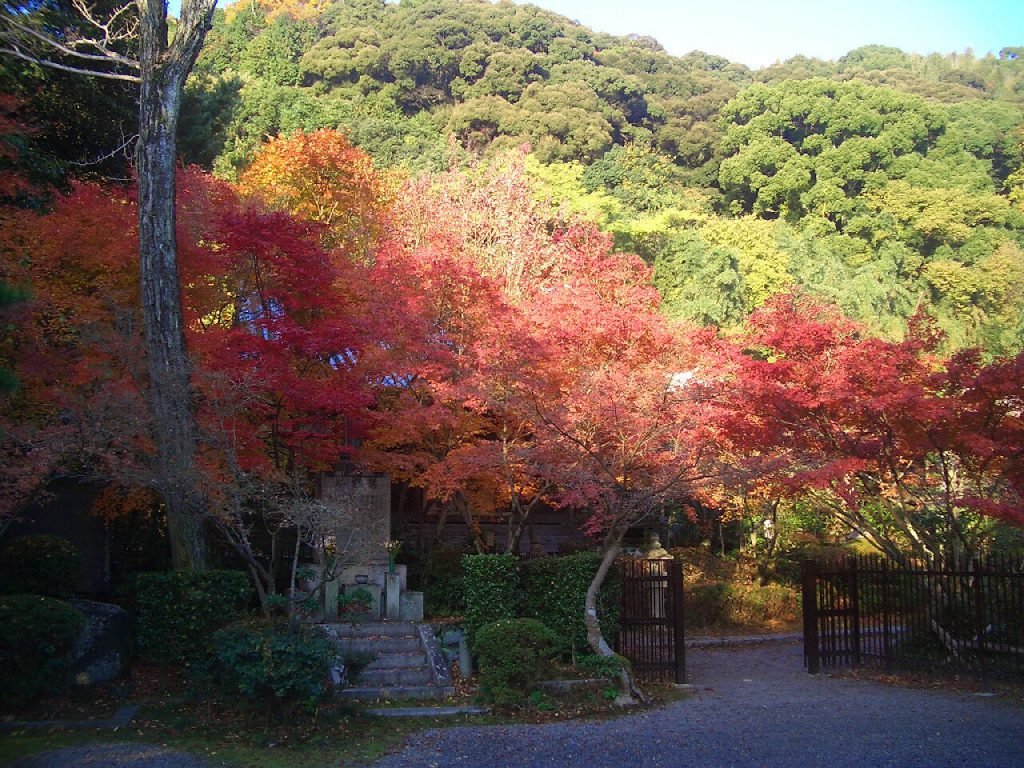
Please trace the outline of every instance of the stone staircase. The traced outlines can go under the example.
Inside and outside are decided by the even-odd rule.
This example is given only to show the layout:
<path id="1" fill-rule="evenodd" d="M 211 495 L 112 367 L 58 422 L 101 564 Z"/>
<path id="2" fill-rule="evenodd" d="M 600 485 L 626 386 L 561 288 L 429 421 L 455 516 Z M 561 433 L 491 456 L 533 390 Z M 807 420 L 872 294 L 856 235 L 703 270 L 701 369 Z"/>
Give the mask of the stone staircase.
<path id="1" fill-rule="evenodd" d="M 321 625 L 336 641 L 342 652 L 359 652 L 375 655 L 375 660 L 362 671 L 352 686 L 342 688 L 338 693 L 344 700 L 371 701 L 383 699 L 442 699 L 455 693 L 449 667 L 430 625 L 420 623 L 397 621 L 382 621 L 352 625 L 345 623 L 331 623 Z"/>

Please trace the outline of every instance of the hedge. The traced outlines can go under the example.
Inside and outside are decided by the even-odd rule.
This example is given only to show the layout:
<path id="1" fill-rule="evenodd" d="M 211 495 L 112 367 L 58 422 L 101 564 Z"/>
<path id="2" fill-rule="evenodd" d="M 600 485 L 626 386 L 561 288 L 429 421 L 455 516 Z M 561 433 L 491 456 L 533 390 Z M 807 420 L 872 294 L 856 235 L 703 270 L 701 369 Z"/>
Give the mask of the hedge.
<path id="1" fill-rule="evenodd" d="M 338 646 L 319 626 L 302 626 L 292 629 L 281 623 L 252 622 L 220 629 L 212 636 L 214 678 L 227 693 L 242 696 L 267 707 L 296 703 L 311 708 L 331 691 L 331 669 L 342 664 Z"/>
<path id="2" fill-rule="evenodd" d="M 574 655 L 588 652 L 584 614 L 585 595 L 602 559 L 600 553 L 583 552 L 570 555 L 539 558 L 524 562 L 521 571 L 525 596 L 522 614 L 536 619 L 549 627 L 556 628 L 565 641 L 566 649 Z M 618 633 L 621 610 L 622 585 L 618 568 L 611 568 L 598 596 L 598 614 L 604 636 L 610 643 Z"/>
<path id="3" fill-rule="evenodd" d="M 485 700 L 490 701 L 500 706 L 520 706 L 526 701 L 527 696 L 544 676 L 551 661 L 558 653 L 561 638 L 554 631 L 535 619 L 520 618 L 495 621 L 479 628 L 476 638 L 476 644 L 481 676 L 481 692 Z"/>
<path id="4" fill-rule="evenodd" d="M 498 620 L 519 617 L 533 618 L 554 629 L 562 639 L 562 651 L 576 655 L 587 649 L 586 630 L 583 617 L 586 592 L 601 562 L 600 553 L 584 552 L 570 555 L 539 558 L 521 563 L 516 556 L 510 554 L 466 555 L 462 558 L 466 607 L 464 628 L 472 646 L 480 627 Z M 599 594 L 598 609 L 603 634 L 610 642 L 618 632 L 621 609 L 621 577 L 614 567 L 609 572 Z"/>
<path id="5" fill-rule="evenodd" d="M 465 602 L 464 629 L 472 648 L 477 633 L 484 625 L 503 619 L 515 618 L 518 614 L 521 600 L 521 590 L 517 556 L 510 554 L 483 554 L 479 555 L 463 555 L 462 562 L 465 575 L 464 580 Z"/>

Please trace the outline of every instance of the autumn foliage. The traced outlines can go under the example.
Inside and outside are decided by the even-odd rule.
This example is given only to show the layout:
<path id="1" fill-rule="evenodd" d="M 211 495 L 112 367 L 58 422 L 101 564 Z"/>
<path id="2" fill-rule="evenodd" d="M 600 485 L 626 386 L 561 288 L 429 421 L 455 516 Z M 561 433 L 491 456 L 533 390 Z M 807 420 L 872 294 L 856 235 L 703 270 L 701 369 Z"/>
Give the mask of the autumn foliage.
<path id="1" fill-rule="evenodd" d="M 945 360 L 935 353 L 941 336 L 926 316 L 917 315 L 904 341 L 891 342 L 865 336 L 858 325 L 842 317 L 835 309 L 801 293 L 777 297 L 752 315 L 734 360 L 732 402 L 721 423 L 738 451 L 754 458 L 760 476 L 790 494 L 807 494 L 879 548 L 896 557 L 907 551 L 930 557 L 978 551 L 990 527 L 985 520 L 994 517 L 1019 524 L 1024 523 L 1021 451 L 1024 426 L 1021 419 L 1024 390 L 1020 373 L 1024 355 L 984 363 L 977 351 L 963 352 Z"/>
<path id="2" fill-rule="evenodd" d="M 325 242 L 330 246 L 339 246 L 351 255 L 363 255 L 381 232 L 388 189 L 381 176 L 375 172 L 371 158 L 364 151 L 353 146 L 343 134 L 328 128 L 308 133 L 299 131 L 291 135 L 273 138 L 261 148 L 242 176 L 239 186 L 241 194 L 257 198 L 271 209 L 288 212 L 302 219 L 311 220 L 325 225 Z"/>
<path id="3" fill-rule="evenodd" d="M 484 516 L 508 523 L 504 546 L 514 552 L 530 514 L 541 505 L 585 511 L 586 529 L 614 551 L 627 529 L 697 499 L 724 504 L 732 488 L 751 487 L 767 498 L 807 498 L 887 551 L 931 554 L 978 549 L 995 519 L 1022 523 L 1022 358 L 986 360 L 973 350 L 943 359 L 938 330 L 920 313 L 902 342 L 873 338 L 830 306 L 799 293 L 776 297 L 752 315 L 742 335 L 724 339 L 666 321 L 647 266 L 637 257 L 615 252 L 610 238 L 585 221 L 559 218 L 533 200 L 517 154 L 501 164 L 411 178 L 391 197 L 366 156 L 333 131 L 276 139 L 264 148 L 237 187 L 192 170 L 179 174 L 179 238 L 187 339 L 194 363 L 204 491 L 212 513 L 239 514 L 267 501 L 310 494 L 316 473 L 349 458 L 421 490 L 433 514 L 462 516 L 474 531 Z M 147 485 L 153 448 L 143 398 L 147 382 L 140 341 L 133 196 L 131 191 L 79 183 L 46 214 L 13 211 L 1 239 L 4 283 L 32 285 L 32 300 L 8 308 L 13 330 L 2 341 L 0 365 L 14 368 L 23 386 L 3 404 L 3 504 L 12 511 L 57 471 L 115 479 L 123 489 Z"/>

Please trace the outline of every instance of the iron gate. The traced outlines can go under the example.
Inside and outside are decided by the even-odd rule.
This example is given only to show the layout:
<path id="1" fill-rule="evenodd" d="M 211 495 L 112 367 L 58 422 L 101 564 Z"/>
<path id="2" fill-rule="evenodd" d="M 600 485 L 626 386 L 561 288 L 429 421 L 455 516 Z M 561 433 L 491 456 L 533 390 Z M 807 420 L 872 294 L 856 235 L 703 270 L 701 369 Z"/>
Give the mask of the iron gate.
<path id="1" fill-rule="evenodd" d="M 860 664 L 860 616 L 858 603 L 857 570 L 849 568 L 844 560 L 818 562 L 808 559 L 802 565 L 802 605 L 805 666 L 810 674 L 817 674 L 822 666 L 833 667 Z"/>
<path id="2" fill-rule="evenodd" d="M 878 556 L 849 556 L 840 560 L 803 562 L 804 655 L 808 671 L 815 674 L 820 668 L 863 664 L 896 665 L 930 668 L 972 669 L 999 674 L 1024 674 L 1024 563 L 998 556 L 965 560 L 893 562 Z"/>
<path id="3" fill-rule="evenodd" d="M 622 580 L 622 608 L 616 651 L 628 659 L 637 678 L 648 681 L 684 683 L 686 679 L 683 618 L 684 614 L 682 569 L 679 560 L 649 560 L 633 558 L 620 558 L 620 569 Z"/>

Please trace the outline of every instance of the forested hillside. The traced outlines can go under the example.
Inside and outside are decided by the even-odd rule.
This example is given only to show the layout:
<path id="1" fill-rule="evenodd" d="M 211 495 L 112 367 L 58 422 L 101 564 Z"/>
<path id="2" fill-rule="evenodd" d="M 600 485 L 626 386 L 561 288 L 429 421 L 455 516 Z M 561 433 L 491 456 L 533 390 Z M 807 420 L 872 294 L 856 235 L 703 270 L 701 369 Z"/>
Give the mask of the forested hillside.
<path id="1" fill-rule="evenodd" d="M 240 0 L 218 14 L 189 86 L 181 129 L 182 159 L 237 180 L 263 142 L 277 135 L 328 127 L 341 129 L 381 167 L 413 175 L 492 159 L 528 143 L 525 164 L 538 197 L 592 219 L 614 236 L 617 249 L 639 253 L 652 266 L 667 315 L 733 330 L 769 296 L 798 285 L 822 297 L 884 337 L 901 338 L 908 318 L 923 303 L 946 333 L 948 349 L 979 345 L 993 353 L 1015 352 L 1024 346 L 1024 60 L 1016 47 L 980 59 L 969 53 L 921 56 L 882 46 L 860 47 L 834 62 L 799 57 L 758 71 L 701 52 L 672 57 L 650 36 L 611 37 L 534 6 L 473 0 L 350 1 Z M 83 88 L 73 108 L 87 119 L 56 121 L 65 133 L 91 131 L 91 115 L 116 116 L 125 110 Z M 68 100 L 38 91 L 31 97 L 46 121 L 67 112 Z M 101 151 L 117 141 L 86 136 Z"/>

